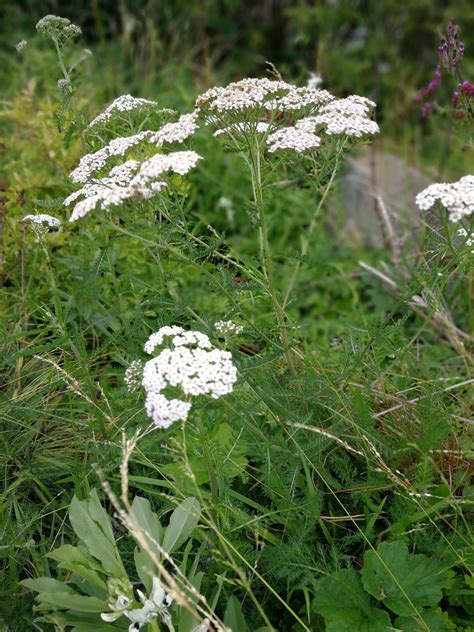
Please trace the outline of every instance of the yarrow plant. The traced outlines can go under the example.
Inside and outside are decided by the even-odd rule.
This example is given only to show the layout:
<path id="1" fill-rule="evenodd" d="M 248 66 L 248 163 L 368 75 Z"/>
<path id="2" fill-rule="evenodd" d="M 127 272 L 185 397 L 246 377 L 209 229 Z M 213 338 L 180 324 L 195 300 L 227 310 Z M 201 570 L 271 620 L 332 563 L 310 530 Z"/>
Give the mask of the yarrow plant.
<path id="1" fill-rule="evenodd" d="M 438 183 L 431 185 L 425 189 L 416 196 L 416 204 L 422 210 L 430 210 L 438 201 L 448 212 L 450 222 L 457 222 L 471 217 L 474 212 L 474 176 L 467 175 L 461 178 L 458 182 L 452 183 Z"/>
<path id="2" fill-rule="evenodd" d="M 231 353 L 214 347 L 207 335 L 197 331 L 187 331 L 178 326 L 165 326 L 150 336 L 144 346 L 145 352 L 151 355 L 159 348 L 159 354 L 144 364 L 132 363 L 126 372 L 125 380 L 129 390 L 135 390 L 141 372 L 141 383 L 146 393 L 145 406 L 147 414 L 152 420 L 151 428 L 166 428 L 180 420 L 186 420 L 192 405 L 191 401 L 168 397 L 165 391 L 178 387 L 186 398 L 207 395 L 215 399 L 232 392 L 237 376 L 237 370 L 232 361 Z"/>

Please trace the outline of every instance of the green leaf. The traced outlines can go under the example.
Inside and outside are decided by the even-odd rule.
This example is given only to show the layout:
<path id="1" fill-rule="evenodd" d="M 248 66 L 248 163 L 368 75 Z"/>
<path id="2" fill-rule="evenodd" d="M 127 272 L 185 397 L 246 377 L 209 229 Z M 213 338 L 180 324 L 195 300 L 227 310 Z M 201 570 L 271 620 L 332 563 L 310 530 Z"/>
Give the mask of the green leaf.
<path id="1" fill-rule="evenodd" d="M 232 632 L 246 632 L 248 629 L 246 621 L 244 616 L 242 612 L 240 604 L 236 597 L 232 595 L 228 600 L 226 610 L 224 616 L 224 621 L 225 625 L 231 628 Z"/>
<path id="2" fill-rule="evenodd" d="M 59 567 L 78 574 L 92 583 L 102 588 L 106 589 L 107 587 L 105 582 L 100 576 L 95 569 L 105 572 L 101 566 L 92 558 L 87 556 L 76 547 L 68 544 L 58 548 L 47 555 L 47 557 L 54 559 L 59 562 Z"/>
<path id="3" fill-rule="evenodd" d="M 41 577 L 34 579 L 27 579 L 22 581 L 21 584 L 26 587 L 37 592 L 43 593 L 45 592 L 52 593 L 63 592 L 67 592 L 71 594 L 75 594 L 75 592 L 65 583 L 55 579 L 46 577 Z"/>
<path id="4" fill-rule="evenodd" d="M 372 605 L 369 597 L 363 589 L 359 575 L 354 569 L 343 569 L 318 581 L 318 588 L 312 605 L 312 609 L 323 616 L 327 624 L 327 632 L 355 632 L 381 632 L 391 629 L 391 623 L 388 613 Z"/>
<path id="5" fill-rule="evenodd" d="M 436 611 L 423 611 L 419 617 L 399 617 L 396 619 L 395 626 L 404 632 L 451 632 L 452 628 Z"/>
<path id="6" fill-rule="evenodd" d="M 170 518 L 169 524 L 165 531 L 162 548 L 169 553 L 178 548 L 188 539 L 198 523 L 201 511 L 199 503 L 196 499 L 191 497 L 184 500 L 173 512 Z"/>
<path id="7" fill-rule="evenodd" d="M 418 611 L 424 606 L 436 606 L 442 596 L 442 590 L 448 579 L 448 573 L 443 563 L 423 555 L 417 555 L 409 556 L 407 545 L 401 541 L 381 543 L 376 551 L 368 550 L 364 555 L 364 566 L 362 572 L 362 581 L 365 589 L 372 595 L 397 614 L 409 616 L 418 615 Z"/>
<path id="8" fill-rule="evenodd" d="M 161 544 L 163 530 L 157 515 L 152 511 L 150 503 L 147 499 L 136 496 L 133 501 L 132 506 L 132 510 L 135 517 L 139 523 L 147 539 L 149 545 L 159 559 L 161 556 L 158 544 Z M 156 568 L 154 563 L 149 555 L 145 550 L 136 548 L 134 555 L 135 566 L 140 579 L 149 592 L 152 586 L 152 579 L 156 572 Z"/>
<path id="9" fill-rule="evenodd" d="M 107 610 L 107 603 L 106 602 L 95 597 L 79 595 L 79 594 L 72 592 L 62 592 L 56 591 L 54 592 L 43 592 L 38 594 L 36 598 L 39 603 L 45 603 L 50 604 L 59 609 L 70 609 L 85 612 L 102 612 Z"/>
<path id="10" fill-rule="evenodd" d="M 119 578 L 123 578 L 127 576 L 117 549 L 109 517 L 100 505 L 96 491 L 92 489 L 90 501 L 79 501 L 75 496 L 72 500 L 69 511 L 70 521 L 73 528 L 78 537 L 84 542 L 90 554 L 101 562 L 106 574 Z"/>

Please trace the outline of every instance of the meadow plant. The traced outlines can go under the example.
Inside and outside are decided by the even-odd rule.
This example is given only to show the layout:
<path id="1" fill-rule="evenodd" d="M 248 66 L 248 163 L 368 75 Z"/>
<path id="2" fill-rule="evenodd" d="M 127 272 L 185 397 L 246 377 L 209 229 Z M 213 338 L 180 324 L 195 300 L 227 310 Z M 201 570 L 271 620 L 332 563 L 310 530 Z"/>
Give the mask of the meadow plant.
<path id="1" fill-rule="evenodd" d="M 369 275 L 360 275 L 339 241 L 326 236 L 322 214 L 347 151 L 379 134 L 374 101 L 356 94 L 337 99 L 312 76 L 307 86 L 295 86 L 275 74 L 270 78 L 248 78 L 206 90 L 181 114 L 154 100 L 124 94 L 87 123 L 78 103 L 67 47 L 81 32 L 67 19 L 46 15 L 36 28 L 53 41 L 62 73 L 60 113 L 67 115 L 66 146 L 78 130 L 83 154 L 69 174 L 73 191 L 50 208 L 69 209 L 69 223 L 42 213 L 23 217 L 43 246 L 52 278 L 40 301 L 54 300 L 54 310 L 36 306 L 9 341 L 26 340 L 27 377 L 20 352 L 13 348 L 12 401 L 29 404 L 33 420 L 48 407 L 79 452 L 77 469 L 65 466 L 54 488 L 71 487 L 68 529 L 65 518 L 55 534 L 55 508 L 51 539 L 20 572 L 24 587 L 35 591 L 37 622 L 75 631 L 265 632 L 295 630 L 466 630 L 472 606 L 471 504 L 468 457 L 472 453 L 463 394 L 472 383 L 468 373 L 472 337 L 457 326 L 448 305 L 451 298 L 458 318 L 466 307 L 464 246 L 472 246 L 473 177 L 427 187 L 415 200 L 422 212 L 438 211 L 443 226 L 439 229 L 427 212 L 428 249 L 409 266 L 394 238 L 391 262 L 362 266 Z M 36 472 L 58 460 L 61 447 L 32 461 L 31 493 L 47 507 L 55 500 Z M 439 57 L 444 72 L 457 73 L 463 50 L 453 28 Z M 32 442 L 48 442 L 52 420 L 41 418 Z M 105 498 L 106 509 L 89 482 L 91 458 Z M 422 102 L 441 87 L 438 71 L 419 97 Z M 47 250 L 48 230 L 57 232 L 54 257 Z M 458 86 L 468 103 L 470 85 Z M 21 459 L 14 457 L 11 467 L 22 470 Z M 286 256 L 296 237 L 297 252 Z M 136 360 L 141 344 L 147 357 Z M 396 295 L 388 298 L 379 283 Z"/>

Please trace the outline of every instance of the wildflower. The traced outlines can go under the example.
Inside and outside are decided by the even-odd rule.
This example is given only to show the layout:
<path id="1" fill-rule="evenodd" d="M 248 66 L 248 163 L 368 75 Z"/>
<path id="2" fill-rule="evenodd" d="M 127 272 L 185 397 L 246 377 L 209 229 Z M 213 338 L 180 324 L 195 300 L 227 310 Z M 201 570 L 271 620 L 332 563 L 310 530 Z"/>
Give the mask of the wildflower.
<path id="1" fill-rule="evenodd" d="M 204 395 L 209 395 L 215 399 L 231 392 L 238 376 L 230 353 L 213 347 L 207 335 L 197 331 L 187 331 L 178 326 L 165 326 L 150 336 L 144 346 L 145 352 L 152 355 L 158 347 L 163 347 L 158 355 L 144 364 L 141 383 L 146 393 L 145 408 L 155 427 L 166 428 L 176 421 L 186 420 L 192 405 L 189 401 L 175 398 L 168 398 L 163 391 L 170 388 L 179 388 L 185 397 Z"/>
<path id="2" fill-rule="evenodd" d="M 61 226 L 61 221 L 58 219 L 48 214 L 35 214 L 23 217 L 22 221 L 31 223 L 37 225 L 47 227 L 47 229 L 59 229 Z"/>
<path id="3" fill-rule="evenodd" d="M 17 52 L 21 52 L 27 45 L 29 43 L 25 40 L 21 40 L 16 44 L 16 48 L 15 46 Z"/>
<path id="4" fill-rule="evenodd" d="M 134 360 L 127 369 L 125 373 L 124 380 L 129 391 L 133 392 L 137 390 L 141 384 L 143 373 L 143 363 L 139 360 Z"/>
<path id="5" fill-rule="evenodd" d="M 150 135 L 149 142 L 155 144 L 159 147 L 162 147 L 164 143 L 182 142 L 194 134 L 198 127 L 197 120 L 199 114 L 198 110 L 191 113 L 181 115 L 176 123 L 171 122 L 166 124 L 158 131 Z"/>
<path id="6" fill-rule="evenodd" d="M 266 133 L 270 129 L 270 125 L 265 122 L 259 121 L 255 125 L 250 123 L 242 122 L 235 123 L 223 128 L 218 129 L 214 132 L 214 136 L 219 136 L 223 134 L 236 134 L 250 132 L 254 131 L 258 133 Z"/>
<path id="7" fill-rule="evenodd" d="M 154 101 L 142 98 L 137 98 L 127 94 L 117 98 L 100 114 L 90 122 L 86 129 L 91 129 L 96 126 L 110 120 L 116 113 L 125 112 L 136 110 L 142 111 L 148 109 L 153 109 L 158 108 L 158 104 Z M 170 109 L 168 112 L 172 112 Z"/>
<path id="8" fill-rule="evenodd" d="M 335 100 L 335 97 L 325 90 L 314 89 L 307 87 L 303 87 L 299 88 L 294 86 L 290 86 L 288 91 L 284 95 L 268 100 L 265 104 L 266 110 L 281 112 L 289 112 L 296 111 L 307 108 L 311 110 L 316 110 L 322 105 L 331 101 Z"/>
<path id="9" fill-rule="evenodd" d="M 191 632 L 209 632 L 212 628 L 211 627 L 211 623 L 210 619 L 206 617 L 202 622 L 193 628 Z"/>
<path id="10" fill-rule="evenodd" d="M 415 98 L 415 103 L 420 104 L 426 99 L 426 97 L 434 93 L 438 88 L 441 83 L 441 74 L 440 69 L 441 68 L 437 67 L 433 76 L 430 82 L 424 87 L 420 88 Z"/>
<path id="11" fill-rule="evenodd" d="M 279 150 L 290 149 L 300 153 L 306 150 L 318 147 L 321 143 L 321 138 L 312 132 L 299 128 L 296 126 L 281 129 L 269 135 L 267 139 L 268 151 L 272 153 Z"/>
<path id="12" fill-rule="evenodd" d="M 101 613 L 102 620 L 108 622 L 113 622 L 124 615 L 131 623 L 128 629 L 131 632 L 139 631 L 143 626 L 149 623 L 156 617 L 160 617 L 163 622 L 167 623 L 171 622 L 171 616 L 168 610 L 173 600 L 170 594 L 166 593 L 158 577 L 153 577 L 152 590 L 148 599 L 141 590 L 136 591 L 143 605 L 141 608 L 128 609 L 132 602 L 127 596 L 123 595 L 119 596 L 115 604 L 111 606 L 113 612 Z"/>
<path id="13" fill-rule="evenodd" d="M 60 92 L 63 92 L 69 89 L 71 84 L 70 84 L 69 80 L 65 79 L 59 79 L 57 82 L 57 87 Z"/>
<path id="14" fill-rule="evenodd" d="M 458 91 L 454 91 L 451 98 L 451 103 L 453 106 L 457 106 L 459 102 L 459 93 Z"/>
<path id="15" fill-rule="evenodd" d="M 425 189 L 416 196 L 416 204 L 422 210 L 427 210 L 433 207 L 436 202 L 440 202 L 441 205 L 445 207 L 448 212 L 450 221 L 455 222 L 460 220 L 473 214 L 474 210 L 474 176 L 467 175 L 461 178 L 458 182 L 452 183 L 438 183 L 431 185 Z"/>
<path id="16" fill-rule="evenodd" d="M 214 327 L 217 332 L 224 334 L 238 334 L 243 332 L 244 328 L 243 326 L 237 324 L 230 320 L 225 321 L 221 320 L 214 323 Z"/>
<path id="17" fill-rule="evenodd" d="M 70 22 L 69 19 L 53 15 L 46 15 L 37 22 L 36 29 L 44 35 L 48 36 L 55 41 L 60 46 L 64 45 L 68 40 L 79 36 L 82 32 L 80 27 Z"/>
<path id="18" fill-rule="evenodd" d="M 466 95 L 470 98 L 474 96 L 474 84 L 466 80 L 459 84 L 458 88 L 459 92 L 460 92 Z"/>
<path id="19" fill-rule="evenodd" d="M 318 89 L 321 84 L 322 84 L 323 80 L 322 76 L 318 73 L 310 72 L 310 75 L 307 82 L 307 87 L 312 90 Z"/>
<path id="20" fill-rule="evenodd" d="M 432 114 L 434 106 L 434 102 L 428 102 L 424 104 L 423 105 L 421 109 L 421 115 L 423 118 L 427 118 Z"/>
<path id="21" fill-rule="evenodd" d="M 462 59 L 464 55 L 464 43 L 459 40 L 459 27 L 451 19 L 448 24 L 445 40 L 442 45 L 438 49 L 438 55 L 441 68 L 452 74 L 454 74 L 459 63 Z"/>
<path id="22" fill-rule="evenodd" d="M 71 194 L 62 203 L 67 206 L 81 197 L 84 198 L 75 205 L 69 221 L 72 222 L 83 217 L 97 207 L 106 210 L 122 204 L 128 200 L 136 197 L 144 199 L 150 199 L 168 185 L 162 178 L 166 173 L 172 172 L 180 175 L 184 175 L 194 168 L 201 157 L 194 151 L 181 151 L 168 154 L 157 154 L 143 163 L 133 160 L 129 160 L 124 163 L 113 168 L 105 178 L 97 179 Z M 98 157 L 100 161 L 106 160 L 102 157 Z"/>
<path id="23" fill-rule="evenodd" d="M 213 87 L 198 97 L 196 101 L 196 106 L 201 109 L 207 109 L 220 113 L 232 111 L 244 111 L 261 107 L 268 98 L 273 95 L 290 90 L 292 86 L 282 81 L 272 80 L 265 78 L 259 79 L 251 78 L 247 78 L 236 82 L 231 83 L 225 87 Z"/>

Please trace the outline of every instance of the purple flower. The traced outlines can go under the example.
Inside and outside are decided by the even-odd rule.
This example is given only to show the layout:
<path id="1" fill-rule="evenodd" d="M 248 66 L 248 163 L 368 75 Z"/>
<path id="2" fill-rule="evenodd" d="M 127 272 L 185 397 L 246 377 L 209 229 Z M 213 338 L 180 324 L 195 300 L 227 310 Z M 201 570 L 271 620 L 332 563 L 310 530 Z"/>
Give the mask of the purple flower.
<path id="1" fill-rule="evenodd" d="M 439 62 L 442 69 L 445 70 L 451 74 L 454 74 L 458 64 L 464 56 L 464 43 L 459 40 L 459 26 L 451 20 L 448 24 L 444 42 L 438 49 Z"/>
<path id="2" fill-rule="evenodd" d="M 459 92 L 460 92 L 466 95 L 470 98 L 474 96 L 474 84 L 466 80 L 459 84 Z"/>
<path id="3" fill-rule="evenodd" d="M 420 88 L 415 98 L 415 102 L 420 105 L 426 98 L 428 96 L 435 92 L 441 83 L 441 74 L 440 69 L 441 68 L 437 67 L 433 76 L 430 82 L 424 87 Z"/>
<path id="4" fill-rule="evenodd" d="M 456 107 L 459 102 L 459 93 L 458 91 L 454 91 L 451 98 L 451 104 Z"/>
<path id="5" fill-rule="evenodd" d="M 432 114 L 433 108 L 433 102 L 426 102 L 421 109 L 421 115 L 423 118 L 427 118 Z"/>

